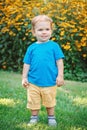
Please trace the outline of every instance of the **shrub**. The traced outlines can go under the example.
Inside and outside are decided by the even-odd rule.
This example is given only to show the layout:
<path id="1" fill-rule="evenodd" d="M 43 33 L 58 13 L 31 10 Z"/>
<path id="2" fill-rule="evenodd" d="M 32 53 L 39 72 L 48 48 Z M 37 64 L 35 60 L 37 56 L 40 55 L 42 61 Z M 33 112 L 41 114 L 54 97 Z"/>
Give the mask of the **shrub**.
<path id="1" fill-rule="evenodd" d="M 0 3 L 0 51 L 0 68 L 6 70 L 8 70 L 21 71 L 22 67 L 22 60 L 24 56 L 24 54 L 28 45 L 29 45 L 36 40 L 35 39 L 32 35 L 31 30 L 31 20 L 35 15 L 42 14 L 46 14 L 52 18 L 55 24 L 54 25 L 54 31 L 51 39 L 59 43 L 63 50 L 65 55 L 65 61 L 64 59 L 65 69 L 65 79 L 71 79 L 76 80 L 87 81 L 87 63 L 86 65 L 87 57 L 87 26 L 86 28 L 87 22 L 87 16 L 86 11 L 87 3 L 83 1 L 76 1 L 72 0 L 71 2 L 66 0 L 63 0 L 61 3 L 57 0 L 53 1 L 53 0 L 44 3 L 44 1 L 38 0 L 33 0 L 33 3 L 31 0 L 27 0 L 23 1 L 19 0 L 14 1 L 10 0 L 5 0 Z"/>

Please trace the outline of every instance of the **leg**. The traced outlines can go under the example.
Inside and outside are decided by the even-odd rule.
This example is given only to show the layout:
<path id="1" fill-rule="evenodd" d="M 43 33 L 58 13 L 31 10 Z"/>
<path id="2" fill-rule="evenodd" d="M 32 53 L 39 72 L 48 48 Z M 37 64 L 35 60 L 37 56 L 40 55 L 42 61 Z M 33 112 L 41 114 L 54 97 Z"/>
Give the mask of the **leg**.
<path id="1" fill-rule="evenodd" d="M 46 108 L 48 116 L 54 116 L 54 107 L 50 107 L 52 108 Z"/>
<path id="2" fill-rule="evenodd" d="M 33 116 L 38 116 L 39 110 L 40 109 L 36 110 L 31 110 L 32 117 Z"/>
<path id="3" fill-rule="evenodd" d="M 30 125 L 38 123 L 38 115 L 40 108 L 40 99 L 39 88 L 36 86 L 32 84 L 30 84 L 29 88 L 27 90 L 27 97 L 28 99 L 27 108 L 30 109 L 31 113 L 30 121 L 29 121 L 28 125 Z"/>
<path id="4" fill-rule="evenodd" d="M 43 105 L 47 107 L 46 108 L 48 116 L 48 125 L 51 126 L 57 126 L 57 124 L 54 114 L 54 107 L 56 104 L 56 88 L 57 88 L 55 85 L 54 87 L 50 87 L 45 89 L 43 89 L 42 97 L 43 101 L 42 99 L 43 103 Z"/>
<path id="5" fill-rule="evenodd" d="M 29 126 L 33 124 L 37 124 L 38 122 L 38 114 L 39 110 L 31 110 L 31 117 L 29 122 L 28 125 Z"/>
<path id="6" fill-rule="evenodd" d="M 50 107 L 52 108 L 46 108 L 47 110 L 48 118 L 48 122 L 49 126 L 57 126 L 57 124 L 54 114 L 54 107 Z"/>

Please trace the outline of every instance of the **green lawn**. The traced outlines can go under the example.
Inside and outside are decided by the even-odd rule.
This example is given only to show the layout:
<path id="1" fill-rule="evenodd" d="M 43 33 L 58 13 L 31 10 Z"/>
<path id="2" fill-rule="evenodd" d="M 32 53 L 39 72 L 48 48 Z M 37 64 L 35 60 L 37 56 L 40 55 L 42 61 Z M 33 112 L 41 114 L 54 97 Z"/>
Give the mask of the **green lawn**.
<path id="1" fill-rule="evenodd" d="M 44 107 L 42 107 L 39 113 L 40 120 L 38 124 L 34 126 L 28 127 L 27 124 L 28 120 L 29 122 L 30 113 L 28 109 L 26 107 L 27 100 L 26 97 L 26 89 L 22 87 L 21 82 L 21 74 L 19 74 L 11 72 L 0 71 L 0 130 L 87 130 L 87 83 L 76 82 L 72 81 L 65 81 L 65 86 L 58 88 L 57 93 L 57 104 L 55 110 L 55 114 L 57 118 L 58 124 L 57 128 L 53 128 L 48 126 L 47 121 L 47 116 L 46 111 Z"/>

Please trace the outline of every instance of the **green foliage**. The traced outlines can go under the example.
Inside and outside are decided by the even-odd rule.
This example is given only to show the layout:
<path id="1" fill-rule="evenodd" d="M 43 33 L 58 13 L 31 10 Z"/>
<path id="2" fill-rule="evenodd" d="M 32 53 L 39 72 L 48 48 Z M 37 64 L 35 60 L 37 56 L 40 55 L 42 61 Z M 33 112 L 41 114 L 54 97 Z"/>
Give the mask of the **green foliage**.
<path id="1" fill-rule="evenodd" d="M 9 35 L 9 32 L 5 33 L 6 34 L 1 36 L 3 37 L 0 37 L 0 51 L 1 49 L 0 53 L 1 57 L 0 62 L 0 68 L 7 70 L 20 71 L 22 70 L 23 60 L 24 55 L 26 50 L 28 46 L 29 45 L 31 44 L 31 40 L 32 36 L 31 32 L 28 33 L 28 35 L 26 35 L 26 30 L 31 28 L 30 21 L 26 20 L 30 23 L 29 24 L 27 27 L 23 25 L 20 26 L 20 31 L 19 31 L 13 26 L 11 26 L 10 30 L 15 32 L 14 33 L 18 34 L 14 36 Z M 23 38 L 26 37 L 26 38 L 24 41 Z"/>

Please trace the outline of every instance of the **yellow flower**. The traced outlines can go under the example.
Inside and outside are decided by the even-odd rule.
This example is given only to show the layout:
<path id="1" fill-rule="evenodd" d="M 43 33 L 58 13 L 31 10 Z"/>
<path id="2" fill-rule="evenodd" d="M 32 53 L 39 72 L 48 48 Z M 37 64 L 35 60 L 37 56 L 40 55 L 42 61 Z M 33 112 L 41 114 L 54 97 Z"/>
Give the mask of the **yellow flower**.
<path id="1" fill-rule="evenodd" d="M 79 33 L 79 36 L 83 36 L 83 34 L 81 33 Z"/>
<path id="2" fill-rule="evenodd" d="M 9 29 L 7 27 L 3 27 L 1 30 L 1 32 L 6 33 L 4 32 L 9 32 Z"/>
<path id="3" fill-rule="evenodd" d="M 27 23 L 23 24 L 26 26 L 29 24 Z"/>
<path id="4" fill-rule="evenodd" d="M 69 50 L 70 49 L 70 45 L 65 45 L 62 47 L 66 50 Z"/>
<path id="5" fill-rule="evenodd" d="M 65 31 L 61 31 L 60 35 L 63 36 Z"/>
<path id="6" fill-rule="evenodd" d="M 52 37 L 51 40 L 55 41 L 57 39 L 54 37 Z"/>
<path id="7" fill-rule="evenodd" d="M 63 37 L 60 37 L 60 40 L 63 40 Z"/>
<path id="8" fill-rule="evenodd" d="M 31 41 L 35 41 L 34 37 L 33 39 L 32 37 Z"/>
<path id="9" fill-rule="evenodd" d="M 81 55 L 85 58 L 87 55 L 85 54 Z"/>
<path id="10" fill-rule="evenodd" d="M 77 32 L 78 31 L 76 27 L 75 29 L 72 30 L 72 32 Z"/>
<path id="11" fill-rule="evenodd" d="M 87 47 L 87 43 L 85 42 L 81 43 L 81 46 L 85 47 L 86 45 Z"/>
<path id="12" fill-rule="evenodd" d="M 17 30 L 20 31 L 22 29 L 18 27 Z"/>
<path id="13" fill-rule="evenodd" d="M 81 52 L 81 48 L 80 48 L 77 50 Z"/>
<path id="14" fill-rule="evenodd" d="M 76 44 L 77 48 L 81 48 L 81 44 L 77 43 L 79 44 Z"/>
<path id="15" fill-rule="evenodd" d="M 25 33 L 26 36 L 28 36 L 28 33 Z"/>
<path id="16" fill-rule="evenodd" d="M 67 42 L 67 45 L 70 45 L 70 42 Z"/>
<path id="17" fill-rule="evenodd" d="M 30 17 L 30 13 L 29 13 L 25 15 L 27 16 L 25 17 Z"/>
<path id="18" fill-rule="evenodd" d="M 26 38 L 25 36 L 22 40 L 24 41 Z"/>
<path id="19" fill-rule="evenodd" d="M 81 41 L 83 42 L 87 40 L 87 38 L 86 37 L 82 37 Z"/>

